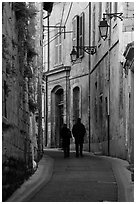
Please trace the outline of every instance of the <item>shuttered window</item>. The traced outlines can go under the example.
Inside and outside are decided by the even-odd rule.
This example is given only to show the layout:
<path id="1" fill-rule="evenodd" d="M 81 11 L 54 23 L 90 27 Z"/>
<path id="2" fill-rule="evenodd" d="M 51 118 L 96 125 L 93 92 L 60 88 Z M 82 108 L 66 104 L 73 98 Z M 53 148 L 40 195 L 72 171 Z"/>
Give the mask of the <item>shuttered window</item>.
<path id="1" fill-rule="evenodd" d="M 96 35 L 95 31 L 96 27 L 95 29 L 95 22 L 96 24 L 95 19 L 95 6 L 94 4 L 93 11 L 93 26 L 92 24 L 93 28 L 93 45 L 95 45 L 95 35 Z"/>
<path id="2" fill-rule="evenodd" d="M 97 20 L 99 20 L 98 24 L 99 24 L 102 18 L 102 2 L 99 2 L 99 19 Z M 99 30 L 99 27 L 98 29 L 99 35 L 99 39 L 98 39 L 100 42 L 101 38 Z"/>
<path id="3" fill-rule="evenodd" d="M 114 11 L 112 12 L 117 13 L 118 7 L 118 2 L 114 2 L 114 9 L 113 7 Z M 118 17 L 114 17 L 114 20 L 118 19 L 116 18 Z"/>
<path id="4" fill-rule="evenodd" d="M 77 48 L 77 57 L 79 57 L 79 47 L 78 49 L 79 43 L 79 17 L 77 14 L 73 19 L 72 23 L 73 25 L 73 40 L 72 38 L 73 42 L 73 46 L 76 46 Z"/>
<path id="5" fill-rule="evenodd" d="M 106 13 L 110 13 L 110 2 L 106 2 Z"/>
<path id="6" fill-rule="evenodd" d="M 84 46 L 84 14 L 83 12 L 80 16 L 79 21 L 79 45 L 80 47 Z M 81 59 L 84 55 L 84 53 L 83 49 L 79 49 L 79 56 Z"/>
<path id="7" fill-rule="evenodd" d="M 61 32 L 60 28 L 56 28 L 55 33 L 55 38 L 56 36 L 55 43 L 55 64 L 61 64 L 62 62 L 62 46 L 61 37 L 61 33 L 59 32 Z M 57 26 L 59 26 L 58 23 Z"/>
<path id="8" fill-rule="evenodd" d="M 112 2 L 106 2 L 106 13 L 112 13 Z M 106 17 L 108 21 L 110 17 L 107 15 Z"/>
<path id="9" fill-rule="evenodd" d="M 7 102 L 7 97 L 8 89 L 7 91 L 8 87 L 7 89 L 7 84 L 5 80 L 4 79 L 2 86 L 2 116 L 7 117 L 7 104 L 6 106 Z"/>

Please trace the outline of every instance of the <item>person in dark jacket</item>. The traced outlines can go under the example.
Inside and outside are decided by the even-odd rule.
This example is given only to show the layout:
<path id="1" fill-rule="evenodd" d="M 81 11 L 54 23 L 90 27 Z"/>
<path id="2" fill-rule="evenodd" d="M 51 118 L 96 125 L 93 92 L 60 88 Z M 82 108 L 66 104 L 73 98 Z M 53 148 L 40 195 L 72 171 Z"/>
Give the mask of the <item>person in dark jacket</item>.
<path id="1" fill-rule="evenodd" d="M 71 133 L 69 127 L 68 129 L 66 124 L 64 124 L 62 128 L 60 133 L 62 140 L 62 145 L 64 152 L 64 158 L 69 157 L 70 151 L 70 138 L 72 138 Z"/>
<path id="2" fill-rule="evenodd" d="M 80 156 L 83 156 L 83 152 L 82 154 L 83 148 L 84 138 L 86 131 L 85 126 L 81 123 L 81 119 L 79 117 L 77 120 L 77 123 L 73 126 L 72 131 L 73 136 L 75 139 L 76 154 L 76 157 L 79 157 L 79 146 L 80 148 Z"/>

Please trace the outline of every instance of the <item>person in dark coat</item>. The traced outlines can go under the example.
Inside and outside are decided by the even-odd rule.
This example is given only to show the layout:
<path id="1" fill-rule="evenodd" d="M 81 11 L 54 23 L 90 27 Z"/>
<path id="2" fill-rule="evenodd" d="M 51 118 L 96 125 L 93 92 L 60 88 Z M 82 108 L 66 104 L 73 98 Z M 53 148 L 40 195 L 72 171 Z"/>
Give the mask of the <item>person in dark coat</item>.
<path id="1" fill-rule="evenodd" d="M 82 154 L 83 148 L 84 138 L 86 131 L 85 126 L 81 123 L 81 119 L 79 117 L 77 120 L 77 123 L 73 126 L 72 131 L 73 136 L 75 139 L 76 154 L 76 157 L 79 157 L 79 146 L 80 148 L 80 156 L 83 156 L 83 152 Z"/>
<path id="2" fill-rule="evenodd" d="M 62 145 L 64 152 L 64 158 L 69 157 L 70 151 L 70 138 L 72 138 L 71 133 L 69 127 L 68 129 L 66 124 L 64 124 L 62 128 L 60 133 L 62 140 Z"/>

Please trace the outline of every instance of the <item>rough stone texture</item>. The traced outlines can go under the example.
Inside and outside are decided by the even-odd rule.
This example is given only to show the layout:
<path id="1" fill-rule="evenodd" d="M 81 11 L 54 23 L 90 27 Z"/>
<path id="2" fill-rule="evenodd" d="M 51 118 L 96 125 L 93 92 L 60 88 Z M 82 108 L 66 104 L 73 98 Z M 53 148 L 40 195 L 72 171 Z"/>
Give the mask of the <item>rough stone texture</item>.
<path id="1" fill-rule="evenodd" d="M 2 105 L 3 109 L 2 116 L 2 149 L 3 177 L 3 200 L 10 195 L 20 184 L 32 171 L 32 161 L 34 158 L 34 145 L 36 148 L 36 143 L 32 144 L 34 138 L 36 141 L 35 126 L 35 116 L 32 118 L 34 119 L 33 124 L 30 125 L 30 114 L 29 103 L 28 105 L 30 95 L 29 90 L 29 82 L 28 78 L 24 74 L 26 67 L 26 50 L 20 50 L 19 29 L 22 25 L 17 26 L 18 21 L 17 17 L 15 13 L 15 2 L 3 2 L 2 5 L 2 50 L 2 66 L 2 101 Z M 38 59 L 38 65 L 42 63 L 42 54 Z M 31 130 L 34 133 L 30 134 Z M 42 32 L 38 30 L 39 34 Z M 40 45 L 41 49 L 42 51 L 42 45 Z M 37 41 L 40 41 L 38 37 Z M 23 62 L 23 61 L 25 61 L 25 66 Z M 12 166 L 10 163 L 12 160 Z M 42 128 L 39 129 L 42 131 Z M 23 47 L 21 43 L 21 47 Z M 39 44 L 36 45 L 39 46 Z"/>
<path id="2" fill-rule="evenodd" d="M 7 50 L 3 50 L 3 74 L 2 76 L 3 84 L 5 80 L 9 90 L 10 91 L 5 98 L 4 94 L 4 84 L 3 86 L 3 100 L 6 98 L 6 102 L 4 103 L 3 104 L 3 108 L 6 107 L 6 113 L 3 109 L 3 124 L 5 120 L 5 122 L 12 128 L 3 129 L 3 153 L 4 157 L 13 156 L 17 158 L 21 158 L 24 159 L 24 137 L 23 133 L 24 127 L 23 127 L 25 124 L 25 130 L 27 130 L 29 125 L 23 116 L 23 114 L 26 114 L 28 118 L 28 114 L 26 111 L 23 106 L 22 96 L 24 93 L 22 92 L 22 88 L 19 83 L 19 80 L 21 76 L 19 76 L 18 51 L 17 45 L 18 41 L 17 34 L 15 27 L 15 15 L 13 11 L 12 10 L 12 3 L 3 3 L 3 26 L 2 24 L 3 39 L 5 38 L 7 42 L 8 45 L 6 49 Z M 7 73 L 7 68 L 6 66 L 7 62 L 9 63 L 8 69 L 9 69 Z M 5 43 L 3 45 L 3 49 L 4 49 Z"/>

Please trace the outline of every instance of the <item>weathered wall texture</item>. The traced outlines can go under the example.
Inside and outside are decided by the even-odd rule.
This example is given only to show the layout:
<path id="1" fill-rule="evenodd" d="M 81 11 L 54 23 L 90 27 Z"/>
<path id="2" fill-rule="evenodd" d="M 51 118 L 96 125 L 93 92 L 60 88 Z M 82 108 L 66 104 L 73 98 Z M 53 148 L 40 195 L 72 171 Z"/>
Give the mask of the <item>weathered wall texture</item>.
<path id="1" fill-rule="evenodd" d="M 85 18 L 88 23 L 88 9 L 87 7 L 88 3 L 72 3 L 72 8 L 70 3 L 65 3 L 65 7 L 63 15 L 62 22 L 61 19 L 61 15 L 58 15 L 58 13 L 62 13 L 63 9 L 63 3 L 54 3 L 53 11 L 50 17 L 50 25 L 55 25 L 61 22 L 61 23 L 62 27 L 66 23 L 66 32 L 64 35 L 64 28 L 61 37 L 61 49 L 62 47 L 61 56 L 62 59 L 60 63 L 56 64 L 55 61 L 55 41 L 54 37 L 56 33 L 55 28 L 50 28 L 50 37 L 51 41 L 50 46 L 50 71 L 46 75 L 48 79 L 48 137 L 48 146 L 50 146 L 52 142 L 50 141 L 58 135 L 59 128 L 56 129 L 57 124 L 56 124 L 54 119 L 55 115 L 55 109 L 54 104 L 51 96 L 53 91 L 55 87 L 60 86 L 63 90 L 64 96 L 63 94 L 64 99 L 63 104 L 63 122 L 66 122 L 71 129 L 74 123 L 73 112 L 73 90 L 76 86 L 79 87 L 80 92 L 79 107 L 79 115 L 82 119 L 82 121 L 85 125 L 88 133 L 88 65 L 87 63 L 88 57 L 86 54 L 81 63 L 80 59 L 78 63 L 72 66 L 70 60 L 70 53 L 72 49 L 72 19 L 75 15 L 75 9 L 76 13 L 80 15 L 83 10 L 85 11 Z M 88 44 L 88 40 L 89 39 L 85 38 L 85 44 Z M 70 72 L 70 74 L 66 67 L 68 67 L 71 66 Z M 70 14 L 68 17 L 68 12 L 71 6 Z M 45 45 L 47 42 L 47 38 L 45 38 Z M 85 31 L 86 38 L 88 34 Z M 84 25 L 87 26 L 87 24 Z M 54 69 L 54 74 L 53 72 Z"/>
<path id="2" fill-rule="evenodd" d="M 90 33 L 91 41 L 91 45 L 97 46 L 97 53 L 91 56 L 90 77 L 90 91 L 89 88 L 89 78 L 88 74 L 89 70 L 88 63 L 89 58 L 88 54 L 84 53 L 84 57 L 82 59 L 78 59 L 75 63 L 71 63 L 70 58 L 70 54 L 72 50 L 72 28 L 72 20 L 74 16 L 79 15 L 83 12 L 85 17 L 84 30 L 84 45 L 89 45 L 89 3 L 75 2 L 72 3 L 54 3 L 52 14 L 49 19 L 50 21 L 50 25 L 57 25 L 66 26 L 64 36 L 64 29 L 61 27 L 61 50 L 60 54 L 62 59 L 59 63 L 55 63 L 56 51 L 56 42 L 59 38 L 60 34 L 56 35 L 56 30 L 50 29 L 50 44 L 49 42 L 50 50 L 49 54 L 50 60 L 50 69 L 46 74 L 49 81 L 48 86 L 49 93 L 48 98 L 51 102 L 50 94 L 56 85 L 63 87 L 64 93 L 66 90 L 62 84 L 61 80 L 62 74 L 56 74 L 55 70 L 60 70 L 67 66 L 71 67 L 68 79 L 69 81 L 69 89 L 67 90 L 68 100 L 66 100 L 67 106 L 64 102 L 67 108 L 66 115 L 68 119 L 67 123 L 70 128 L 72 128 L 74 121 L 74 112 L 73 108 L 74 106 L 73 93 L 75 87 L 79 87 L 79 118 L 80 116 L 87 130 L 87 135 L 85 139 L 86 145 L 83 145 L 87 151 L 89 146 L 88 142 L 90 136 L 91 146 L 91 151 L 95 152 L 99 151 L 106 155 L 109 155 L 126 159 L 128 156 L 129 147 L 128 143 L 130 136 L 128 132 L 128 125 L 130 129 L 129 118 L 133 116 L 131 106 L 131 115 L 129 110 L 128 95 L 129 90 L 128 79 L 125 78 L 123 64 L 125 60 L 123 54 L 126 48 L 127 44 L 133 41 L 134 17 L 133 19 L 134 10 L 134 6 L 133 2 L 98 2 L 91 2 L 91 29 Z M 116 17 L 111 19 L 107 18 L 110 28 L 107 39 L 104 41 L 100 38 L 99 29 L 99 23 L 103 16 L 103 13 L 118 13 L 123 12 L 123 21 Z M 55 121 L 53 124 L 49 112 L 47 112 L 49 119 L 49 141 L 55 137 L 55 133 L 51 133 L 51 129 L 55 127 Z M 91 129 L 89 134 L 89 104 L 90 106 L 90 119 Z M 49 111 L 53 108 L 53 104 L 49 102 Z M 131 79 L 132 95 L 133 99 L 133 83 Z M 50 73 L 52 73 L 52 82 L 50 82 Z M 90 104 L 88 103 L 89 91 L 90 93 Z M 45 41 L 47 44 L 47 37 Z M 131 138 L 131 144 L 133 143 Z"/>
<path id="3" fill-rule="evenodd" d="M 95 141 L 91 144 L 94 151 L 101 151 L 105 154 L 109 154 L 113 156 L 116 156 L 121 158 L 128 159 L 128 152 L 130 147 L 128 147 L 128 142 L 131 135 L 127 132 L 128 126 L 128 119 L 129 115 L 128 106 L 128 86 L 125 81 L 126 81 L 123 66 L 122 67 L 123 59 L 123 53 L 128 43 L 133 41 L 133 26 L 134 20 L 133 16 L 134 10 L 134 3 L 119 3 L 118 8 L 118 12 L 123 12 L 123 21 L 117 18 L 116 21 L 113 17 L 111 21 L 111 26 L 110 47 L 109 44 L 109 37 L 104 41 L 98 41 L 98 46 L 97 55 L 93 59 L 93 63 L 95 70 L 91 77 L 92 83 L 92 90 L 91 88 L 94 104 L 92 102 L 92 110 L 96 110 L 98 114 L 92 113 L 92 134 L 91 138 Z M 109 110 L 109 126 L 108 123 L 108 114 L 106 109 L 106 105 Z M 97 43 L 97 36 L 94 42 Z M 95 4 L 95 9 L 99 5 Z M 111 5 L 111 10 L 113 13 L 113 8 Z M 101 107 L 102 109 L 102 118 L 101 115 Z M 104 7 L 103 8 L 103 12 L 105 12 Z M 109 134 L 108 131 L 108 126 L 109 128 Z M 123 114 L 126 113 L 126 116 Z M 97 22 L 97 16 L 96 19 Z"/>
<path id="4" fill-rule="evenodd" d="M 35 111 L 37 108 L 37 93 L 41 93 L 40 86 L 41 88 L 41 75 L 39 73 L 39 69 L 42 74 L 42 45 L 39 37 L 37 36 L 36 46 L 36 50 L 39 54 L 36 59 L 35 67 L 33 64 L 33 59 L 36 55 L 34 48 L 35 46 L 33 37 L 35 30 L 35 24 L 31 22 L 32 18 L 36 15 L 36 11 L 34 7 L 30 7 L 22 2 L 3 2 L 2 5 L 2 148 L 3 178 L 3 200 L 5 200 L 33 171 L 33 160 L 37 161 L 37 145 L 38 133 L 40 136 L 40 142 L 42 141 L 42 135 L 40 131 L 42 131 L 42 125 L 40 125 L 42 121 L 41 110 L 41 100 L 39 96 L 39 122 L 40 132 L 37 132 Z M 41 23 L 38 16 L 37 24 L 41 29 Z M 42 33 L 40 29 L 38 29 L 38 36 Z M 40 79 L 38 84 L 37 75 L 40 75 Z M 42 14 L 40 9 L 40 18 L 42 20 Z M 40 143 L 40 151 L 42 151 L 42 144 Z M 40 85 L 35 87 L 36 81 L 38 85 Z M 28 19 L 29 21 L 29 29 L 28 26 Z"/>
<path id="5" fill-rule="evenodd" d="M 25 98 L 24 92 L 22 92 L 22 88 L 23 84 L 21 86 L 20 83 L 20 79 L 21 77 L 19 71 L 18 46 L 17 48 L 18 40 L 15 24 L 16 22 L 11 6 L 13 6 L 9 3 L 3 3 L 3 25 L 2 29 L 3 37 L 3 61 L 2 59 L 3 65 L 3 73 L 2 77 L 3 87 L 3 120 L 12 127 L 3 132 L 3 155 L 8 156 L 13 156 L 18 157 L 24 159 L 24 139 L 23 130 L 25 131 L 23 126 L 25 125 L 25 127 L 26 131 L 29 127 L 29 123 L 27 123 L 28 121 L 23 118 L 23 114 L 27 114 L 23 106 L 23 99 L 25 100 L 24 96 Z M 22 129 L 22 134 L 21 132 Z"/>

